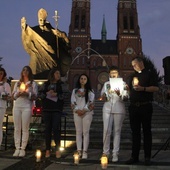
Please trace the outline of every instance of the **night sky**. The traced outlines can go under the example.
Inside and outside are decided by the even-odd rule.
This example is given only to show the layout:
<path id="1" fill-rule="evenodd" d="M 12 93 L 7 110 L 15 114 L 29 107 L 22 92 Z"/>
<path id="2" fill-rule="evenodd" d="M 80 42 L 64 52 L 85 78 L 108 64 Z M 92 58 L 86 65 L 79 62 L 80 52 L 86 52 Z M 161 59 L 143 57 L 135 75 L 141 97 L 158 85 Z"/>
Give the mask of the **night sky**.
<path id="1" fill-rule="evenodd" d="M 1 0 L 0 13 L 0 20 L 1 24 L 0 29 L 0 57 L 3 57 L 1 63 L 6 70 L 8 75 L 15 79 L 19 78 L 22 67 L 29 64 L 29 56 L 23 48 L 21 40 L 21 35 L 20 20 L 24 15 L 27 20 L 27 24 L 30 26 L 34 26 L 38 24 L 37 17 L 37 12 L 40 8 L 44 8 L 48 11 L 48 16 L 47 20 L 55 27 L 55 23 L 53 18 L 55 9 L 57 10 L 60 16 L 59 23 L 59 29 L 66 32 L 68 34 L 69 25 L 70 23 L 72 0 Z M 142 42 L 143 51 L 145 55 L 149 56 L 154 63 L 158 70 L 160 70 L 161 75 L 164 75 L 164 71 L 163 66 L 162 59 L 170 55 L 170 15 L 169 10 L 170 4 L 170 0 L 137 0 L 138 17 Z M 118 0 L 91 0 L 91 33 L 92 39 L 101 39 L 101 32 L 103 17 L 105 15 L 106 26 L 107 32 L 107 39 L 116 39 L 117 31 L 117 6 Z"/>

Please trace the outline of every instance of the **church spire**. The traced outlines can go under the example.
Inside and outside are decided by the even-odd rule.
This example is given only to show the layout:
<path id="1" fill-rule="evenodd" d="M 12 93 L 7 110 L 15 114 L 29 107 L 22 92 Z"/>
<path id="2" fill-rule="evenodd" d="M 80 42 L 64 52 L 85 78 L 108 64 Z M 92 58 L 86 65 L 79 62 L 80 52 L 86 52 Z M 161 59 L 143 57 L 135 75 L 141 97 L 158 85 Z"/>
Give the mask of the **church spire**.
<path id="1" fill-rule="evenodd" d="M 103 43 L 105 43 L 106 42 L 107 34 L 105 20 L 105 15 L 103 15 L 103 21 L 101 34 L 101 38 Z"/>

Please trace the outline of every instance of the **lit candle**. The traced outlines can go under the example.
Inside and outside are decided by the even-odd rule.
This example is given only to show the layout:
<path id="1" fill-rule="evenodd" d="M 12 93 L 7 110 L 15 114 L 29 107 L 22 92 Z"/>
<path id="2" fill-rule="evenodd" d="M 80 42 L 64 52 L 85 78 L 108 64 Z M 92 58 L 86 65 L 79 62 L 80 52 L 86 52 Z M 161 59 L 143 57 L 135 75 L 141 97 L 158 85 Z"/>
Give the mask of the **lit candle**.
<path id="1" fill-rule="evenodd" d="M 73 158 L 74 156 L 74 164 L 79 164 L 79 154 L 78 153 L 74 153 Z"/>
<path id="2" fill-rule="evenodd" d="M 40 162 L 41 160 L 41 150 L 37 150 L 36 153 L 36 162 Z"/>
<path id="3" fill-rule="evenodd" d="M 26 85 L 22 82 L 20 86 L 20 91 L 25 91 L 26 86 L 24 86 Z"/>
<path id="4" fill-rule="evenodd" d="M 101 101 L 104 99 L 101 97 L 99 97 L 98 100 Z"/>
<path id="5" fill-rule="evenodd" d="M 102 169 L 107 169 L 108 164 L 108 160 L 107 155 L 106 157 L 105 155 L 101 157 L 101 165 Z"/>
<path id="6" fill-rule="evenodd" d="M 58 16 L 58 11 L 56 9 L 55 13 L 55 16 Z"/>
<path id="7" fill-rule="evenodd" d="M 138 77 L 134 77 L 133 80 L 133 85 L 135 86 L 139 84 L 139 82 Z"/>

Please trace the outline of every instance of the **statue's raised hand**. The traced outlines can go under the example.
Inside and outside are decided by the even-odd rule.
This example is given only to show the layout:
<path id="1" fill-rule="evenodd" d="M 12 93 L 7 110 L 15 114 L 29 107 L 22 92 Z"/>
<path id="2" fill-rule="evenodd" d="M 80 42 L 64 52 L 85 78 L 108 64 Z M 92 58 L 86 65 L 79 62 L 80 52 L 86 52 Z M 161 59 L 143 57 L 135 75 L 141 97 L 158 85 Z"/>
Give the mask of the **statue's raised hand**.
<path id="1" fill-rule="evenodd" d="M 24 31 L 25 30 L 26 24 L 26 19 L 27 18 L 23 17 L 21 19 L 21 27 Z"/>

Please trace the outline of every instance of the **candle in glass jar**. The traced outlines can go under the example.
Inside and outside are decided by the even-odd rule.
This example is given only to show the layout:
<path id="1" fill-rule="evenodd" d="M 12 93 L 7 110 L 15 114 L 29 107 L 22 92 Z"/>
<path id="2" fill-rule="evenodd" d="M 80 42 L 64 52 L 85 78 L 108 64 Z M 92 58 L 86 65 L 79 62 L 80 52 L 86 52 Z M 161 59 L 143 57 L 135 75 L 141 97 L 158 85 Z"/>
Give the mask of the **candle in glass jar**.
<path id="1" fill-rule="evenodd" d="M 139 82 L 138 77 L 134 77 L 133 80 L 133 84 L 134 86 L 139 84 Z"/>
<path id="2" fill-rule="evenodd" d="M 20 86 L 20 91 L 25 91 L 26 86 L 24 86 L 26 85 L 22 82 Z"/>
<path id="3" fill-rule="evenodd" d="M 40 162 L 41 160 L 41 150 L 37 150 L 36 153 L 36 162 Z"/>
<path id="4" fill-rule="evenodd" d="M 108 164 L 108 160 L 107 156 L 102 156 L 101 159 L 101 165 L 102 169 L 107 169 Z"/>
<path id="5" fill-rule="evenodd" d="M 80 154 L 76 153 L 73 155 L 74 159 L 74 164 L 79 164 L 79 155 Z"/>

